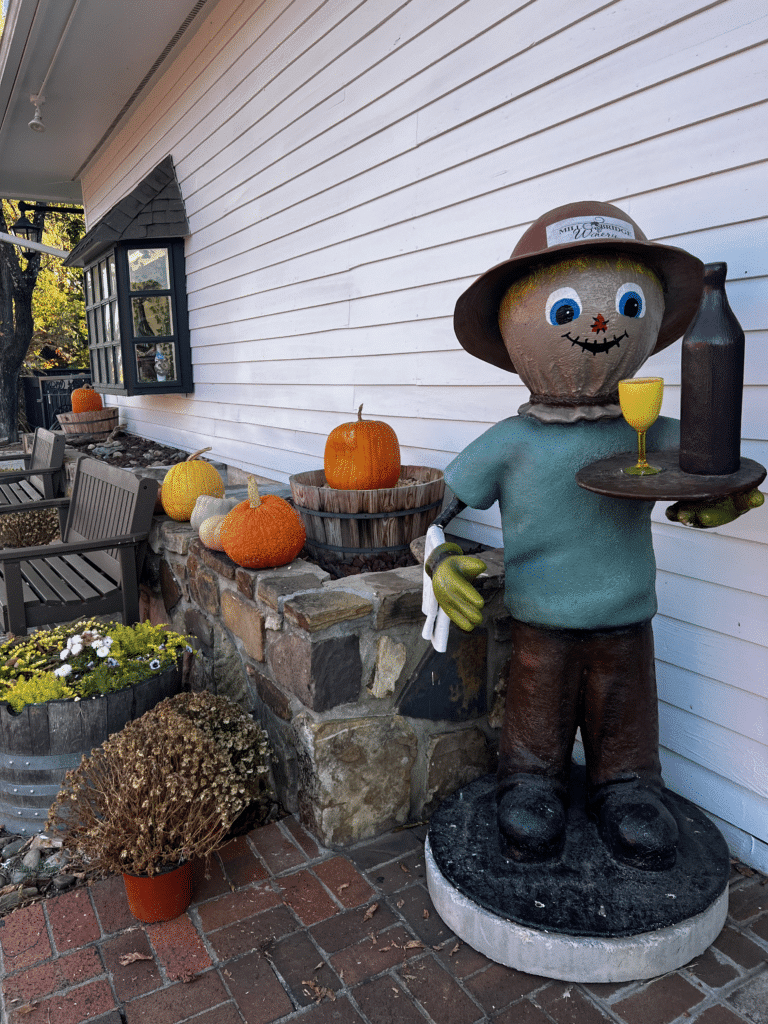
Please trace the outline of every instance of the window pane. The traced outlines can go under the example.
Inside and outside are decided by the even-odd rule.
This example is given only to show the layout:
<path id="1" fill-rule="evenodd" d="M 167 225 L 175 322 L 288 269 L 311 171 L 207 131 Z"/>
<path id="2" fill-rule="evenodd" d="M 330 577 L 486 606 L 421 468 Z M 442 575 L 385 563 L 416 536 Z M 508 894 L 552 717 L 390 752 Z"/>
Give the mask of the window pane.
<path id="1" fill-rule="evenodd" d="M 116 347 L 114 351 L 115 363 L 115 381 L 117 384 L 122 386 L 124 382 L 122 358 L 122 351 L 120 347 Z"/>
<path id="2" fill-rule="evenodd" d="M 92 274 L 93 294 L 92 299 L 93 303 L 97 303 L 101 301 L 101 297 L 98 268 L 95 265 L 92 269 Z"/>
<path id="3" fill-rule="evenodd" d="M 133 332 L 135 337 L 146 337 L 169 336 L 173 334 L 173 327 L 171 317 L 170 296 L 159 296 L 152 298 L 132 298 Z"/>
<path id="4" fill-rule="evenodd" d="M 94 309 L 94 313 L 96 332 L 95 340 L 98 345 L 102 345 L 104 343 L 103 322 L 103 307 L 99 306 Z"/>
<path id="5" fill-rule="evenodd" d="M 106 260 L 101 262 L 99 266 L 101 282 L 101 294 L 103 300 L 108 297 L 110 293 L 110 284 Z"/>
<path id="6" fill-rule="evenodd" d="M 91 276 L 92 272 L 89 268 L 85 273 L 84 278 L 86 302 L 86 306 L 91 306 L 93 303 L 93 296 L 91 280 Z"/>
<path id="7" fill-rule="evenodd" d="M 136 354 L 137 378 L 142 382 L 167 381 L 176 380 L 176 368 L 175 347 L 173 343 L 162 343 L 156 344 L 142 343 L 135 346 Z"/>
<path id="8" fill-rule="evenodd" d="M 110 343 L 113 339 L 113 335 L 111 316 L 112 308 L 111 304 L 106 304 L 104 307 L 104 320 L 105 340 Z"/>
<path id="9" fill-rule="evenodd" d="M 164 248 L 153 248 L 149 249 L 137 249 L 128 251 L 129 278 L 131 291 L 153 291 L 170 289 L 170 277 L 168 251 Z"/>
<path id="10" fill-rule="evenodd" d="M 116 302 L 111 302 L 111 315 L 113 335 L 115 341 L 119 341 L 121 336 L 118 310 Z"/>
<path id="11" fill-rule="evenodd" d="M 168 342 L 161 342 L 156 345 L 156 351 L 154 363 L 155 374 L 158 381 L 173 381 L 177 379 L 175 351 L 175 344 Z"/>
<path id="12" fill-rule="evenodd" d="M 116 268 L 116 263 L 114 254 L 111 254 L 108 258 L 109 277 L 110 287 L 110 295 L 114 297 L 117 293 Z"/>

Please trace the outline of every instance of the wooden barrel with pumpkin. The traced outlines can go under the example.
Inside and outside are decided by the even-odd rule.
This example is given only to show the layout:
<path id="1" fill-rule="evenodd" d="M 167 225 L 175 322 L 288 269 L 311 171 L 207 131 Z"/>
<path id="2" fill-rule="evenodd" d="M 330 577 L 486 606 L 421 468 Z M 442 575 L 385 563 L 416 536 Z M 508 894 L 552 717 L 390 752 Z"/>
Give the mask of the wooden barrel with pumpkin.
<path id="1" fill-rule="evenodd" d="M 87 410 L 80 412 L 61 412 L 57 414 L 60 426 L 65 434 L 79 435 L 86 434 L 92 435 L 95 440 L 105 440 L 119 424 L 119 409 L 116 405 L 104 408 Z"/>
<path id="2" fill-rule="evenodd" d="M 361 568 L 391 567 L 409 561 L 411 541 L 423 535 L 439 512 L 444 496 L 443 472 L 429 467 L 401 466 L 399 441 L 392 427 L 383 421 L 363 419 L 360 404 L 356 420 L 336 426 L 327 437 L 324 455 L 324 469 L 290 476 L 292 496 L 306 528 L 306 547 L 310 555 L 327 568 L 352 563 Z"/>
<path id="3" fill-rule="evenodd" d="M 304 522 L 307 535 L 305 545 L 309 553 L 320 562 L 350 563 L 356 559 L 369 566 L 384 554 L 394 561 L 408 554 L 411 541 L 423 535 L 439 513 L 443 502 L 445 485 L 442 471 L 431 467 L 402 465 L 398 482 L 393 487 L 368 489 L 338 489 L 329 487 L 323 469 L 291 475 L 290 484 L 294 503 Z"/>

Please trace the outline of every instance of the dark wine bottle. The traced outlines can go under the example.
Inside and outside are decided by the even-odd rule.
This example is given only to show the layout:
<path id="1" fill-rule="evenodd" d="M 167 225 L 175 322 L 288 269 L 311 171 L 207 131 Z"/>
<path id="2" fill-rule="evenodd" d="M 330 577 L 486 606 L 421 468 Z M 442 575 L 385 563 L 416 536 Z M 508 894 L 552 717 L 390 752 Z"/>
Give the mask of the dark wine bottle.
<path id="1" fill-rule="evenodd" d="M 721 475 L 738 472 L 740 461 L 741 420 L 744 364 L 744 333 L 729 304 L 725 291 L 727 263 L 712 263 L 705 266 L 703 296 L 697 313 L 683 339 L 681 372 L 680 469 L 687 473 Z"/>

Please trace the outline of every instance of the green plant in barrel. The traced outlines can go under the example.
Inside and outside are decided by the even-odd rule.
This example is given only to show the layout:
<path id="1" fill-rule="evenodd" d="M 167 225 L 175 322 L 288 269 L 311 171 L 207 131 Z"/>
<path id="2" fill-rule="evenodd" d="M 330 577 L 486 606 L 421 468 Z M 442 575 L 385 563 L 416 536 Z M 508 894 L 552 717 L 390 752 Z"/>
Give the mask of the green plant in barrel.
<path id="1" fill-rule="evenodd" d="M 95 618 L 34 632 L 26 637 L 10 638 L 0 646 L 0 701 L 5 701 L 17 712 L 27 704 L 40 704 L 52 700 L 71 698 L 77 700 L 117 691 L 159 674 L 176 665 L 183 653 L 192 651 L 188 637 L 147 622 L 126 626 L 116 622 L 104 623 Z"/>

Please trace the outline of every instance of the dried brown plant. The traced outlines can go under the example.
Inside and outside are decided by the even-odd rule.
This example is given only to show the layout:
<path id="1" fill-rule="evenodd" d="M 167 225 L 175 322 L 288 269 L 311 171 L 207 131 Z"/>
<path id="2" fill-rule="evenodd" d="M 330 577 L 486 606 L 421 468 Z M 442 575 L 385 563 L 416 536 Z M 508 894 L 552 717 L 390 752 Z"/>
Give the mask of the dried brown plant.
<path id="1" fill-rule="evenodd" d="M 152 875 L 194 857 L 207 857 L 222 842 L 239 813 L 260 793 L 256 780 L 268 778 L 268 749 L 261 729 L 237 705 L 225 698 L 203 693 L 169 698 L 110 738 L 68 774 L 50 812 L 47 826 L 61 835 L 64 848 L 82 858 L 90 868 L 101 872 Z"/>

